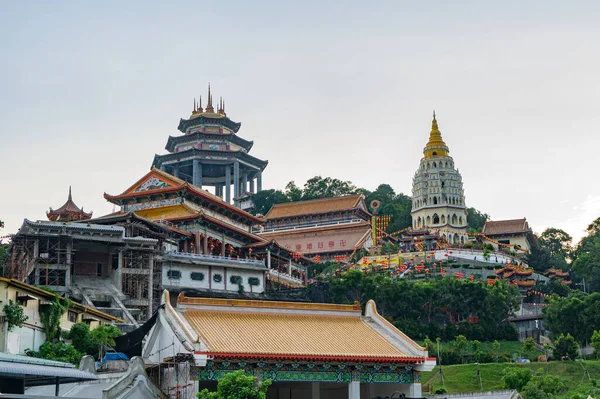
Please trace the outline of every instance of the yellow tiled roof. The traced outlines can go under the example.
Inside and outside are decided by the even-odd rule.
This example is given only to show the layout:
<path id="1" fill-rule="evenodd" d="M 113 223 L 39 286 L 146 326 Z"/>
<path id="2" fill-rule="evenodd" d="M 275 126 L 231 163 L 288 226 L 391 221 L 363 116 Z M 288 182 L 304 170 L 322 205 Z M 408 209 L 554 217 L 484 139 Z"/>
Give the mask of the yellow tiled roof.
<path id="1" fill-rule="evenodd" d="M 275 204 L 269 211 L 265 217 L 266 220 L 286 217 L 290 217 L 310 215 L 354 209 L 359 207 L 362 197 L 360 194 L 354 194 L 335 197 L 323 198 L 311 200 L 291 202 Z"/>
<path id="2" fill-rule="evenodd" d="M 139 210 L 134 211 L 136 215 L 154 221 L 163 219 L 167 220 L 190 216 L 194 215 L 198 215 L 201 213 L 184 204 L 180 204 L 176 205 L 162 207 L 158 208 L 151 208 Z"/>
<path id="3" fill-rule="evenodd" d="M 384 338 L 361 317 L 359 311 L 349 315 L 327 314 L 331 312 L 323 311 L 309 314 L 273 312 L 230 311 L 188 308 L 182 309 L 181 313 L 211 352 L 239 354 L 296 356 L 371 358 L 395 358 L 400 359 L 409 357 Z"/>

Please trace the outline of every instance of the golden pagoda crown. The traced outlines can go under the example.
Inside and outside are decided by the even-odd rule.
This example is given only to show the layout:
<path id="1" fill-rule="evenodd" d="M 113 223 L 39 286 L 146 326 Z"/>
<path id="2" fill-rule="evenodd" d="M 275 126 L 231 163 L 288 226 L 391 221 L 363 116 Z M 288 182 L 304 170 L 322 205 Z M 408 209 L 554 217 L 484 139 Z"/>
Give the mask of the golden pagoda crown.
<path id="1" fill-rule="evenodd" d="M 447 156 L 449 152 L 449 148 L 443 140 L 438 125 L 436 118 L 435 112 L 434 110 L 433 115 L 432 126 L 428 143 L 426 145 L 423 151 L 424 155 L 424 158 L 429 158 Z"/>
<path id="2" fill-rule="evenodd" d="M 198 117 L 202 115 L 213 117 L 226 117 L 225 108 L 225 103 L 221 97 L 216 113 L 213 104 L 213 98 L 211 93 L 210 82 L 208 85 L 208 92 L 206 108 L 207 109 L 203 110 L 202 105 L 202 99 L 201 95 L 197 104 L 194 97 L 194 105 L 192 113 L 190 119 Z"/>

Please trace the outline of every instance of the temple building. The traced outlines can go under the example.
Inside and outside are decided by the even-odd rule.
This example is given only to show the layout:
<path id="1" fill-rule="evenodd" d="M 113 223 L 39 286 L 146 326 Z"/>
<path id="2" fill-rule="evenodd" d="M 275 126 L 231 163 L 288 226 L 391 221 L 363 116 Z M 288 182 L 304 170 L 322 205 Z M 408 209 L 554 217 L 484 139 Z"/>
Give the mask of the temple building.
<path id="1" fill-rule="evenodd" d="M 318 255 L 324 260 L 339 256 L 350 255 L 357 249 L 370 244 L 371 232 L 371 215 L 368 211 L 363 196 L 359 194 L 354 194 L 335 197 L 275 204 L 265 216 L 263 225 L 257 230 L 259 235 L 264 238 L 275 239 L 286 248 L 310 257 Z"/>
<path id="2" fill-rule="evenodd" d="M 424 155 L 420 162 L 420 166 L 413 179 L 412 200 L 412 210 L 411 210 L 413 229 L 427 229 L 437 231 L 442 238 L 452 245 L 464 244 L 468 240 L 467 229 L 467 211 L 461 175 L 455 166 L 453 158 L 449 154 L 449 148 L 443 140 L 434 112 L 429 140 L 423 151 Z"/>
<path id="3" fill-rule="evenodd" d="M 262 172 L 268 163 L 249 154 L 254 142 L 241 138 L 237 134 L 242 124 L 229 119 L 225 111 L 225 101 L 220 100 L 217 110 L 214 109 L 212 96 L 209 84 L 206 109 L 202 108 L 201 98 L 197 105 L 194 99 L 194 107 L 190 119 L 181 119 L 178 128 L 183 135 L 179 136 L 170 136 L 165 147 L 169 154 L 155 156 L 152 166 L 167 172 L 201 189 L 207 187 L 213 187 L 215 194 L 230 204 L 232 200 L 238 206 L 240 199 L 245 192 L 254 193 L 262 190 Z M 147 184 L 152 187 L 153 181 Z"/>
<path id="4" fill-rule="evenodd" d="M 176 397 L 190 397 L 202 389 L 216 390 L 217 381 L 225 374 L 240 369 L 260 380 L 271 379 L 272 383 L 267 392 L 267 399 L 295 398 L 300 399 L 353 399 L 381 397 L 391 397 L 394 392 L 401 392 L 407 397 L 422 398 L 420 371 L 431 371 L 435 365 L 435 358 L 430 358 L 426 349 L 417 344 L 378 313 L 374 301 L 368 301 L 363 312 L 360 304 L 349 305 L 193 298 L 180 294 L 175 302 L 170 299 L 169 292 L 165 291 L 155 324 L 146 337 L 142 355 L 149 368 L 167 364 L 165 359 L 181 359 L 159 370 L 155 379 L 163 391 L 167 389 Z"/>
<path id="5" fill-rule="evenodd" d="M 86 220 L 90 219 L 92 216 L 92 212 L 88 213 L 84 212 L 83 208 L 79 208 L 73 201 L 72 198 L 71 187 L 69 187 L 69 192 L 67 202 L 59 208 L 55 210 L 51 209 L 47 212 L 47 216 L 50 221 L 66 222 Z"/>
<path id="6" fill-rule="evenodd" d="M 507 248 L 514 250 L 520 250 L 525 252 L 529 252 L 536 242 L 533 232 L 525 218 L 520 219 L 504 220 L 493 221 L 487 220 L 482 230 L 482 234 L 489 239 L 496 250 Z"/>

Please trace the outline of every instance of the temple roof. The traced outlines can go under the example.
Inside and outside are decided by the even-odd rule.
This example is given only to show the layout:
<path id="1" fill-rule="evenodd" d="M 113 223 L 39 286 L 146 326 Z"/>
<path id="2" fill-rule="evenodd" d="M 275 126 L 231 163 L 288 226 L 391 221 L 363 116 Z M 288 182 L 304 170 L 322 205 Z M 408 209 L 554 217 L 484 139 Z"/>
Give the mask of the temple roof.
<path id="1" fill-rule="evenodd" d="M 249 141 L 242 138 L 234 134 L 226 134 L 203 132 L 195 132 L 189 134 L 178 136 L 169 136 L 165 149 L 170 152 L 174 152 L 176 144 L 184 143 L 200 139 L 201 137 L 219 139 L 223 139 L 231 142 L 238 145 L 248 151 L 253 147 L 253 141 Z"/>
<path id="2" fill-rule="evenodd" d="M 525 217 L 521 219 L 504 220 L 496 221 L 486 221 L 486 222 L 482 230 L 482 234 L 487 235 L 518 234 L 516 233 L 531 233 L 532 231 L 527 222 Z"/>
<path id="3" fill-rule="evenodd" d="M 246 162 L 263 170 L 268 165 L 268 161 L 260 159 L 240 150 L 236 151 L 205 150 L 204 150 L 192 148 L 179 152 L 164 154 L 162 155 L 156 154 L 153 161 L 152 166 L 160 168 L 164 161 L 177 160 L 187 157 L 192 157 L 195 155 L 199 155 L 207 157 L 222 157 L 218 159 L 235 158 Z"/>
<path id="4" fill-rule="evenodd" d="M 301 216 L 320 214 L 350 210 L 355 209 L 363 209 L 366 213 L 366 206 L 364 203 L 364 197 L 360 194 L 353 194 L 343 196 L 323 198 L 304 201 L 299 201 L 275 204 L 264 217 L 267 220 L 281 218 L 289 218 Z"/>
<path id="5" fill-rule="evenodd" d="M 73 201 L 72 198 L 71 187 L 69 187 L 69 192 L 67 201 L 59 208 L 55 210 L 51 209 L 46 213 L 49 220 L 52 221 L 58 221 L 65 222 L 81 220 L 86 220 L 91 218 L 93 212 L 87 213 L 83 211 L 83 208 L 79 208 Z"/>
<path id="6" fill-rule="evenodd" d="M 425 158 L 430 158 L 436 156 L 448 156 L 449 150 L 446 144 L 443 140 L 437 122 L 435 112 L 433 114 L 432 127 L 428 143 L 426 145 L 423 151 Z"/>
<path id="7" fill-rule="evenodd" d="M 228 128 L 234 132 L 238 131 L 242 123 L 237 123 L 230 120 L 225 113 L 225 103 L 221 98 L 216 112 L 213 106 L 213 102 L 210 85 L 209 83 L 208 88 L 208 92 L 206 109 L 203 111 L 202 104 L 202 99 L 200 96 L 198 104 L 194 98 L 194 105 L 192 113 L 189 119 L 185 120 L 181 118 L 178 128 L 181 132 L 186 133 L 189 128 L 195 126 L 206 124 L 218 124 Z"/>
<path id="8" fill-rule="evenodd" d="M 394 327 L 378 314 L 373 300 L 367 303 L 364 315 L 359 304 L 349 305 L 279 302 L 247 300 L 232 300 L 200 298 L 189 298 L 182 294 L 178 298 L 177 310 L 196 334 L 203 350 L 194 352 L 218 358 L 332 361 L 368 362 L 408 364 L 435 364 L 434 359 L 428 358 L 427 351 Z"/>
<path id="9" fill-rule="evenodd" d="M 157 168 L 153 167 L 150 171 L 122 193 L 119 195 L 112 195 L 105 193 L 104 196 L 108 201 L 121 205 L 127 200 L 145 197 L 162 197 L 166 194 L 173 193 L 180 193 L 181 196 L 189 195 L 192 197 L 210 204 L 217 212 L 223 213 L 227 212 L 234 215 L 238 218 L 244 220 L 246 224 L 258 224 L 262 222 L 261 219 L 230 204 L 219 197 Z"/>

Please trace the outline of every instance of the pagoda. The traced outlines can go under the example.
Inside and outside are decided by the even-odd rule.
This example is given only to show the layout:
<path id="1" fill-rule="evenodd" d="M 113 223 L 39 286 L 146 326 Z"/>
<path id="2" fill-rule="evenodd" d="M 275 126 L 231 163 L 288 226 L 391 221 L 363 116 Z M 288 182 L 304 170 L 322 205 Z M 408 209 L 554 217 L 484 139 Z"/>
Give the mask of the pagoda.
<path id="1" fill-rule="evenodd" d="M 413 229 L 428 229 L 439 234 L 439 236 L 452 245 L 464 244 L 468 238 L 467 231 L 467 213 L 462 178 L 455 166 L 453 158 L 449 154 L 449 149 L 442 138 L 434 112 L 429 140 L 423 151 L 424 155 L 420 162 L 420 166 L 413 179 L 412 200 L 412 208 L 411 213 L 413 224 Z"/>
<path id="2" fill-rule="evenodd" d="M 68 199 L 64 205 L 54 211 L 51 207 L 48 213 L 46 213 L 49 220 L 59 222 L 68 222 L 86 220 L 91 219 L 93 212 L 88 213 L 84 212 L 83 208 L 80 208 L 73 202 L 72 198 L 71 187 L 69 187 Z"/>
<path id="3" fill-rule="evenodd" d="M 241 197 L 247 193 L 254 193 L 262 190 L 262 172 L 269 162 L 249 155 L 253 142 L 241 138 L 237 134 L 242 124 L 229 119 L 225 111 L 225 103 L 221 98 L 216 111 L 213 105 L 213 100 L 209 84 L 206 108 L 203 109 L 201 96 L 198 102 L 194 99 L 194 105 L 192 113 L 189 119 L 181 119 L 177 129 L 184 135 L 176 136 L 170 136 L 165 147 L 169 154 L 155 155 L 152 166 L 187 182 L 199 188 L 214 187 L 214 193 L 229 203 L 233 201 L 235 205 L 239 207 Z"/>

